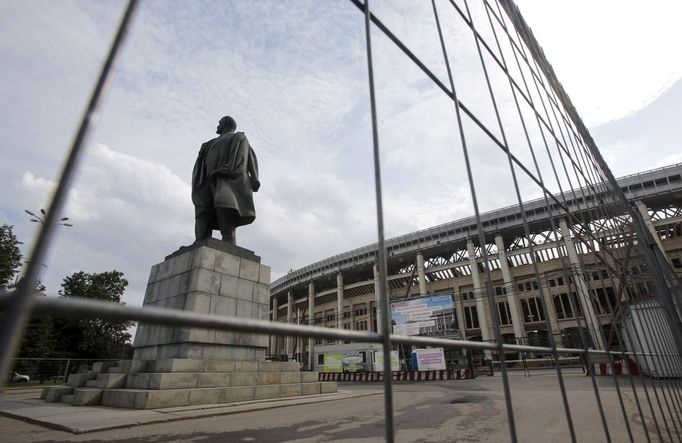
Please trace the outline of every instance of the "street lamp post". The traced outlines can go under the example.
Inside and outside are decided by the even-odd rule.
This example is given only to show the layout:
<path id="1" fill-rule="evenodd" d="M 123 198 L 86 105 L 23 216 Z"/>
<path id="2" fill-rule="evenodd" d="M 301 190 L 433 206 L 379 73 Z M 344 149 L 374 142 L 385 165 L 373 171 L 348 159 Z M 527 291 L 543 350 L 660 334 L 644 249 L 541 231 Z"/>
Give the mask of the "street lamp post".
<path id="1" fill-rule="evenodd" d="M 41 208 L 40 211 L 40 216 L 29 210 L 24 211 L 33 218 L 30 219 L 31 222 L 40 223 L 44 225 L 46 221 L 47 215 L 46 210 Z M 68 217 L 62 217 L 57 224 L 58 226 L 73 227 L 74 224 L 68 223 L 69 219 Z M 40 271 L 38 271 L 38 282 L 39 286 L 41 285 L 40 280 Z M 41 263 L 41 266 L 47 268 L 47 265 Z"/>
<path id="2" fill-rule="evenodd" d="M 45 210 L 41 208 L 40 211 L 41 215 L 38 215 L 31 211 L 25 210 L 26 213 L 32 217 L 29 221 L 34 222 L 45 224 L 47 214 Z M 57 224 L 58 225 L 69 227 L 74 226 L 70 223 L 68 223 L 69 219 L 68 217 L 62 217 Z"/>

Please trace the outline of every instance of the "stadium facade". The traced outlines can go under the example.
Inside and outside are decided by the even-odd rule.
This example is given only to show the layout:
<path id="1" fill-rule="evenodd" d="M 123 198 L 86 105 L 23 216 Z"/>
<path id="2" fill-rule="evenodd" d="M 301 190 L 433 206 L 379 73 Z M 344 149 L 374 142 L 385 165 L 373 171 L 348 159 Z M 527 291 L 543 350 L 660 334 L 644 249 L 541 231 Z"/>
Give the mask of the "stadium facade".
<path id="1" fill-rule="evenodd" d="M 582 332 L 595 348 L 617 348 L 616 328 L 620 328 L 626 310 L 619 308 L 624 296 L 619 291 L 618 277 L 594 256 L 601 246 L 618 247 L 621 240 L 612 232 L 610 220 L 601 218 L 593 212 L 595 193 L 588 188 L 566 192 L 560 199 L 584 222 L 581 226 L 568 228 L 566 219 L 559 219 L 557 227 L 548 215 L 551 211 L 545 199 L 529 201 L 523 204 L 531 232 L 530 238 L 524 234 L 522 219 L 518 204 L 481 214 L 483 230 L 491 243 L 484 246 L 488 260 L 483 260 L 474 217 L 466 218 L 387 240 L 388 282 L 391 303 L 434 294 L 451 294 L 455 303 L 451 321 L 435 322 L 430 335 L 446 335 L 455 328 L 466 340 L 494 340 L 493 327 L 484 278 L 486 267 L 490 270 L 504 342 L 546 346 L 548 334 L 553 334 L 559 346 L 581 348 L 579 337 Z M 271 284 L 271 320 L 276 321 L 357 330 L 381 330 L 380 317 L 377 313 L 378 277 L 376 266 L 377 245 L 370 245 L 333 256 L 291 272 Z M 682 163 L 620 178 L 618 182 L 627 199 L 642 215 L 646 225 L 678 276 L 682 276 Z M 336 342 L 272 336 L 269 347 L 270 354 L 292 356 L 310 366 L 315 346 Z M 539 268 L 539 279 L 534 272 L 529 241 Z M 547 307 L 548 323 L 544 316 L 542 302 Z M 589 236 L 582 237 L 575 232 L 590 232 Z"/>

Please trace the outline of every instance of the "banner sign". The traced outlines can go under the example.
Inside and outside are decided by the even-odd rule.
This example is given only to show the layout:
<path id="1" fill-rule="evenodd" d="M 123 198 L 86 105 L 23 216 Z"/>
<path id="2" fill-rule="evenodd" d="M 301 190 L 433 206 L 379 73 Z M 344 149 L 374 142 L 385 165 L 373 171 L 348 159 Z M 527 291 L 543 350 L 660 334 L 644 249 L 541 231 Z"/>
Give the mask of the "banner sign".
<path id="1" fill-rule="evenodd" d="M 391 303 L 391 313 L 394 324 L 393 329 L 393 333 L 403 335 L 433 335 L 438 331 L 443 331 L 453 329 L 452 325 L 454 318 L 454 306 L 451 293 L 436 295 L 417 298 Z"/>
<path id="2" fill-rule="evenodd" d="M 400 371 L 400 366 L 398 354 L 398 351 L 391 351 L 390 357 L 391 359 L 390 363 L 392 371 Z M 376 351 L 375 356 L 375 371 L 383 371 L 383 366 L 384 362 L 383 353 L 382 351 Z"/>
<path id="3" fill-rule="evenodd" d="M 412 351 L 413 369 L 416 365 L 416 369 L 420 371 L 439 370 L 446 370 L 446 363 L 443 348 L 430 348 L 428 349 L 417 349 Z"/>
<path id="4" fill-rule="evenodd" d="M 332 372 L 342 372 L 343 368 L 343 359 L 341 353 L 337 353 L 331 354 L 324 354 L 323 368 L 323 372 L 327 373 Z"/>

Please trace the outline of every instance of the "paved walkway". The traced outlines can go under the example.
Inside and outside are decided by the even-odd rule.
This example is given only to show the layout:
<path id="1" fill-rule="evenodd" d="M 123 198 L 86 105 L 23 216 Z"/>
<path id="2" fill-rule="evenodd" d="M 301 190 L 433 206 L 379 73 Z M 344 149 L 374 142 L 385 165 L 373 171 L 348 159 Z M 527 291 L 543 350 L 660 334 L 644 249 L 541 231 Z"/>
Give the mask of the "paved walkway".
<path id="1" fill-rule="evenodd" d="M 91 432 L 76 434 L 6 417 L 0 416 L 0 440 L 4 443 L 42 442 L 141 443 L 172 442 L 221 443 L 225 442 L 376 443 L 384 441 L 384 401 L 380 383 L 340 383 L 340 393 L 327 395 L 306 403 L 303 398 L 200 409 L 178 407 L 174 410 L 136 411 L 96 407 L 84 412 L 73 406 L 53 405 L 44 410 L 17 394 L 11 399 L 4 398 L 16 406 L 15 413 L 22 408 L 46 412 L 41 419 L 72 420 L 72 424 Z M 470 380 L 426 382 L 399 382 L 394 384 L 394 421 L 396 442 L 509 442 L 507 417 L 500 376 Z M 535 371 L 528 379 L 520 373 L 510 373 L 513 408 L 519 442 L 570 442 L 567 425 L 556 376 L 552 371 Z M 622 413 L 614 383 L 610 376 L 597 379 L 612 442 L 630 442 L 625 423 L 631 426 L 634 442 L 647 441 L 629 381 L 622 379 L 621 391 L 626 413 Z M 566 373 L 565 382 L 577 438 L 581 442 L 606 442 L 590 378 L 578 373 Z M 640 380 L 635 380 L 651 441 L 671 441 L 678 437 L 668 438 L 661 419 L 662 411 L 645 403 Z M 658 417 L 662 436 L 660 440 L 651 417 L 654 412 Z M 672 426 L 670 411 L 665 411 L 668 423 Z"/>
<path id="2" fill-rule="evenodd" d="M 145 410 L 132 410 L 102 406 L 76 406 L 60 403 L 47 403 L 39 398 L 41 389 L 9 390 L 0 394 L 0 414 L 50 428 L 77 434 L 121 428 L 205 417 L 210 417 L 292 406 L 341 400 L 372 395 L 381 395 L 383 391 L 375 388 L 370 390 L 352 391 L 340 389 L 336 393 L 324 394 L 282 399 L 273 399 L 214 405 L 204 405 Z"/>

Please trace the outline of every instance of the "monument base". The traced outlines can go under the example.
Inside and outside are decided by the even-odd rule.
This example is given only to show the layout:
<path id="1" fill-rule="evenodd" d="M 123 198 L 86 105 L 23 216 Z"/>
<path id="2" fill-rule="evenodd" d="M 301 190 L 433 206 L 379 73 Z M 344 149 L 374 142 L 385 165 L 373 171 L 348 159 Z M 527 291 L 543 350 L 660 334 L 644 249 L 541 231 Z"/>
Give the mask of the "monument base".
<path id="1" fill-rule="evenodd" d="M 207 314 L 265 320 L 269 319 L 269 297 L 270 267 L 260 264 L 260 258 L 251 251 L 216 239 L 208 239 L 183 248 L 166 257 L 165 261 L 152 267 L 150 274 L 143 305 Z M 149 325 L 142 323 L 138 326 L 134 343 L 134 360 L 147 360 L 177 358 L 212 360 L 222 359 L 237 360 L 264 360 L 268 341 L 268 336 L 176 326 Z"/>
<path id="2" fill-rule="evenodd" d="M 115 364 L 97 363 L 86 373 L 69 375 L 66 386 L 44 388 L 41 397 L 48 402 L 59 402 L 75 405 L 101 405 L 134 409 L 147 409 L 268 399 L 337 392 L 336 382 L 320 382 L 318 372 L 301 372 L 298 362 L 278 363 L 265 361 L 268 336 L 188 327 L 151 325 L 140 323 L 136 333 L 133 359 Z M 206 314 L 265 320 L 269 318 L 270 303 L 269 298 L 270 268 L 260 263 L 260 258 L 251 251 L 214 239 L 208 239 L 180 249 L 167 257 L 165 261 L 152 267 L 143 305 L 182 310 Z"/>
<path id="3" fill-rule="evenodd" d="M 96 362 L 90 372 L 70 375 L 65 386 L 47 387 L 42 390 L 41 398 L 50 403 L 59 402 L 77 406 L 91 406 L 98 405 L 129 409 L 152 409 L 238 402 L 332 393 L 337 391 L 337 382 L 320 382 L 318 372 L 300 372 L 298 362 L 282 363 L 270 362 L 187 359 L 163 359 L 151 361 L 132 360 L 121 361 L 112 366 Z"/>

